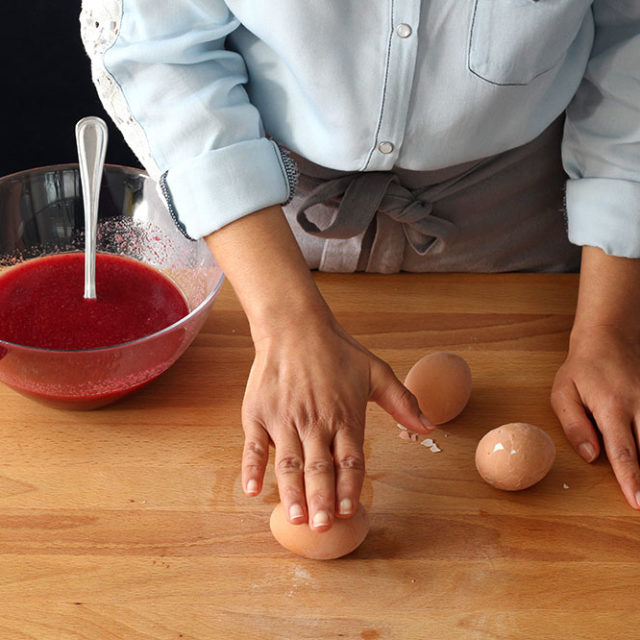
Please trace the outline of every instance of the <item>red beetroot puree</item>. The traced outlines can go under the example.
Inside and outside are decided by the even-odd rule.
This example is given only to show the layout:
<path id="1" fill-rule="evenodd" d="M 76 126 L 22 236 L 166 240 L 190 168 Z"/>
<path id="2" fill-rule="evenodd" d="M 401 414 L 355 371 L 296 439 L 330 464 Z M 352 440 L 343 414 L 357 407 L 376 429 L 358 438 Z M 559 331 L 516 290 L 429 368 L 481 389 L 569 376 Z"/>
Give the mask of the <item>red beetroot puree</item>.
<path id="1" fill-rule="evenodd" d="M 84 253 L 70 253 L 33 259 L 13 268 L 0 277 L 0 339 L 21 345 L 54 349 L 82 349 L 109 346 L 137 339 L 154 333 L 176 322 L 188 313 L 186 302 L 173 283 L 157 271 L 133 259 L 107 254 L 98 254 L 96 261 L 96 300 L 84 300 Z"/>

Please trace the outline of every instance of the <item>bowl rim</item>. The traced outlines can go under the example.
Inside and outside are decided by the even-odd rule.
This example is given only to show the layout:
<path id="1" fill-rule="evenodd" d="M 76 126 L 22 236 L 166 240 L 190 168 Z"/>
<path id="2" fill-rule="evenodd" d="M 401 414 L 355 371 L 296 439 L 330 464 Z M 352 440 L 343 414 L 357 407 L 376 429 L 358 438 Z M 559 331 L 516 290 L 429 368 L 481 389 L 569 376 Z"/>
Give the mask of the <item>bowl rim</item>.
<path id="1" fill-rule="evenodd" d="M 0 183 L 10 180 L 18 178 L 25 174 L 38 173 L 68 169 L 79 169 L 79 162 L 68 162 L 46 165 L 20 170 L 0 176 Z M 143 168 L 110 163 L 105 163 L 104 169 L 126 170 L 126 172 L 133 172 L 151 179 L 148 172 Z"/>
<path id="2" fill-rule="evenodd" d="M 16 343 L 0 338 L 0 346 L 6 346 L 6 348 L 24 350 L 41 353 L 70 354 L 92 353 L 119 349 L 154 339 L 177 328 L 198 313 L 205 307 L 210 305 L 217 295 L 225 280 L 225 275 L 213 256 L 214 262 L 220 271 L 220 275 L 214 287 L 200 303 L 186 315 L 170 325 L 151 334 L 128 341 L 106 346 L 75 349 L 63 349 L 39 347 Z M 63 163 L 52 165 L 46 165 L 16 172 L 0 177 L 0 184 L 11 179 L 15 179 L 24 174 L 36 173 L 59 170 L 78 168 L 80 164 L 76 163 Z M 105 169 L 125 170 L 151 179 L 148 173 L 142 169 L 121 165 L 106 163 Z M 201 238 L 195 242 L 204 242 Z M 75 253 L 77 252 L 62 252 L 66 253 Z"/>

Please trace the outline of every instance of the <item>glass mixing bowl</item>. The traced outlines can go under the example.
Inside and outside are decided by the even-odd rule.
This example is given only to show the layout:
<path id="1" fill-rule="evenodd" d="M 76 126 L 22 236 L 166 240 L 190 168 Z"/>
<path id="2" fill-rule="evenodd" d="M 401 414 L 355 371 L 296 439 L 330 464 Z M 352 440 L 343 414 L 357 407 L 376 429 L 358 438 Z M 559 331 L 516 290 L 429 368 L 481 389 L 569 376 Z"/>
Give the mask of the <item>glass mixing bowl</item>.
<path id="1" fill-rule="evenodd" d="M 73 409 L 91 409 L 111 403 L 147 384 L 167 370 L 191 344 L 205 321 L 222 284 L 224 276 L 204 240 L 191 241 L 179 232 L 157 190 L 155 182 L 140 170 L 107 164 L 101 186 L 97 241 L 97 251 L 132 258 L 153 267 L 169 278 L 183 294 L 189 310 L 187 315 L 167 328 L 142 338 L 121 344 L 100 348 L 67 350 L 35 348 L 0 340 L 0 381 L 24 395 L 54 407 Z M 84 251 L 84 218 L 79 170 L 75 163 L 28 170 L 0 178 L 0 282 L 3 273 L 26 260 L 56 254 Z"/>

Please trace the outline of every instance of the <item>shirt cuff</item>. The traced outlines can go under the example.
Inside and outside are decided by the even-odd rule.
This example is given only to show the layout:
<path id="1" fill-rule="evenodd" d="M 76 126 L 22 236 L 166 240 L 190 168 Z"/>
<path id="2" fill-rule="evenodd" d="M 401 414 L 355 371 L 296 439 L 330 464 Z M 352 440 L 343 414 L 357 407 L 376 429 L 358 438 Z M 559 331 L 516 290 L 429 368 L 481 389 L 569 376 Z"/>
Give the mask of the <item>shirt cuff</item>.
<path id="1" fill-rule="evenodd" d="M 162 190 L 172 215 L 180 228 L 188 237 L 195 239 L 201 238 L 244 216 L 269 206 L 286 203 L 293 195 L 295 189 L 296 173 L 294 161 L 272 140 L 263 138 L 255 140 L 243 141 L 227 147 L 207 152 L 171 168 L 161 179 Z"/>
<path id="2" fill-rule="evenodd" d="M 571 179 L 567 183 L 566 198 L 569 240 L 576 245 L 598 246 L 608 254 L 621 257 L 640 258 L 640 183 L 625 180 L 602 178 Z"/>

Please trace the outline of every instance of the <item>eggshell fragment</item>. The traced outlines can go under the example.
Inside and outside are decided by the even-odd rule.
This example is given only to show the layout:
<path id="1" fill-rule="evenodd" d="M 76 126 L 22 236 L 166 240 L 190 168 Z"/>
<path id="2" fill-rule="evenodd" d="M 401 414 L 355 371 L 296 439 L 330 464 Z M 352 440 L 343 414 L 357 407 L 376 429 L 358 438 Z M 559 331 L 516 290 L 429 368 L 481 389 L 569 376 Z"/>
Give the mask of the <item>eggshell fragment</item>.
<path id="1" fill-rule="evenodd" d="M 525 423 L 509 423 L 496 428 L 486 433 L 477 445 L 475 457 L 476 467 L 481 477 L 489 484 L 499 489 L 510 491 L 522 490 L 534 485 L 545 477 L 553 465 L 556 454 L 555 444 L 546 432 L 536 426 Z"/>
<path id="2" fill-rule="evenodd" d="M 409 371 L 404 382 L 405 386 L 416 396 L 422 413 L 435 425 L 443 424 L 452 420 L 460 414 L 468 403 L 471 394 L 472 384 L 472 375 L 468 364 L 462 357 L 454 353 L 441 351 L 431 353 L 418 360 Z"/>
<path id="3" fill-rule="evenodd" d="M 270 520 L 270 528 L 274 537 L 282 546 L 296 554 L 307 558 L 323 560 L 334 559 L 344 556 L 353 551 L 364 541 L 369 529 L 369 519 L 365 508 L 360 504 L 355 514 L 349 518 L 336 518 L 331 528 L 327 531 L 319 532 L 312 530 L 307 523 L 293 525 L 287 519 L 281 502 L 273 510 Z"/>

